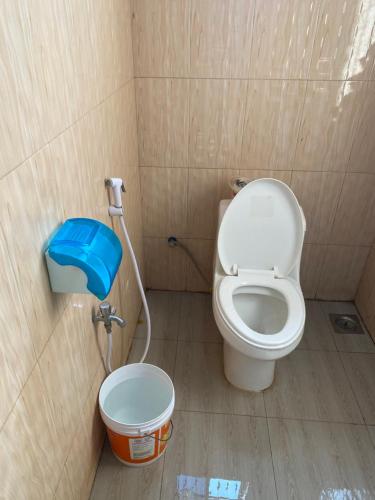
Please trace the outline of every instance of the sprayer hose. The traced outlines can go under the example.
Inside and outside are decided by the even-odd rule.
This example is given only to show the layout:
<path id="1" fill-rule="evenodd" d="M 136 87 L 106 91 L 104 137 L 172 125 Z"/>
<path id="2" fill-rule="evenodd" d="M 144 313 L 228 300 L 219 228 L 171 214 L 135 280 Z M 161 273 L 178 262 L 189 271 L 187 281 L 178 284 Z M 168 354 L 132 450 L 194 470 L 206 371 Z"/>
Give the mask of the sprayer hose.
<path id="1" fill-rule="evenodd" d="M 119 217 L 121 226 L 128 249 L 134 270 L 135 275 L 137 283 L 141 297 L 146 318 L 147 331 L 146 342 L 145 348 L 142 356 L 140 360 L 141 364 L 145 359 L 149 349 L 151 337 L 151 322 L 149 310 L 141 278 L 139 269 L 134 251 L 129 237 L 125 223 L 124 217 L 122 215 Z"/>

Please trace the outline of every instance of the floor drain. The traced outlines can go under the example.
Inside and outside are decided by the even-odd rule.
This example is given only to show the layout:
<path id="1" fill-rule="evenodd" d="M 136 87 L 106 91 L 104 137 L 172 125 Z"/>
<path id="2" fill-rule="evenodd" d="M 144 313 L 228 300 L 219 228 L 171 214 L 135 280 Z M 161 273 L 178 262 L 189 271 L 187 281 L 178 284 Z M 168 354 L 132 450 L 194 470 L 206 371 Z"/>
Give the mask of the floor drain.
<path id="1" fill-rule="evenodd" d="M 364 331 L 360 323 L 358 316 L 355 314 L 329 314 L 330 320 L 334 329 L 335 333 L 348 334 L 364 334 Z"/>

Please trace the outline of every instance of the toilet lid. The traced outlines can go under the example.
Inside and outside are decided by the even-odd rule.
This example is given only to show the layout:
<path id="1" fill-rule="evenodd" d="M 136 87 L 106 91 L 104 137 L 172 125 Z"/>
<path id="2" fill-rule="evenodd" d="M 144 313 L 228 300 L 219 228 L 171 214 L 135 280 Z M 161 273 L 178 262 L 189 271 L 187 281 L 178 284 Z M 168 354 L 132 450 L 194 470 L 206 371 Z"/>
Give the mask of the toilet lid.
<path id="1" fill-rule="evenodd" d="M 287 276 L 296 264 L 302 249 L 305 227 L 305 221 L 303 213 L 294 194 L 288 186 L 282 182 L 274 179 L 259 179 L 250 183 L 241 190 L 230 203 L 223 216 L 218 235 L 218 253 L 223 269 L 227 275 L 237 274 L 236 269 L 255 269 L 270 270 L 277 267 L 278 276 Z"/>

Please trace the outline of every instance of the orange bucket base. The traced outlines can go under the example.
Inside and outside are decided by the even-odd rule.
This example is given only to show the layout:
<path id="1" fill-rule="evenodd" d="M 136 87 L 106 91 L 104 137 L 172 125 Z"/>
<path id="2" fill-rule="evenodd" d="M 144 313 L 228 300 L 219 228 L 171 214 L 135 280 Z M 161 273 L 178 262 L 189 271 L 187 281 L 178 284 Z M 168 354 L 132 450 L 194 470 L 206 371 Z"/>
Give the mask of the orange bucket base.
<path id="1" fill-rule="evenodd" d="M 164 453 L 171 430 L 171 421 L 168 422 L 150 434 L 142 436 L 132 436 L 119 434 L 115 432 L 107 427 L 107 432 L 112 451 L 118 460 L 127 465 L 132 466 L 136 466 L 147 465 L 156 461 Z"/>
<path id="2" fill-rule="evenodd" d="M 116 458 L 118 460 L 123 464 L 127 466 L 134 467 L 142 467 L 153 464 L 155 462 L 161 458 L 164 454 L 165 452 L 165 448 L 158 456 L 154 458 L 147 462 L 139 463 L 135 463 L 127 462 L 119 457 L 116 453 L 113 452 L 113 454 Z"/>

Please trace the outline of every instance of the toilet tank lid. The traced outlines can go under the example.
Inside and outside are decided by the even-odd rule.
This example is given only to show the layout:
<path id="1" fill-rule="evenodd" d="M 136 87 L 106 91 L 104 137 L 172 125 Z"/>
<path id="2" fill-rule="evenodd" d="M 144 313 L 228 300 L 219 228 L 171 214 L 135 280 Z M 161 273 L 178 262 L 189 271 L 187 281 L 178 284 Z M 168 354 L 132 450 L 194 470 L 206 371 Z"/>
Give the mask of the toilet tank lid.
<path id="1" fill-rule="evenodd" d="M 306 226 L 303 212 L 292 190 L 284 183 L 275 179 L 266 178 L 253 181 L 243 188 L 230 203 L 222 219 L 218 233 L 218 254 L 223 268 L 226 274 L 231 275 L 236 274 L 237 268 L 271 270 L 277 267 L 279 276 L 288 276 L 295 266 L 300 258 Z"/>

